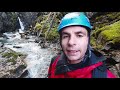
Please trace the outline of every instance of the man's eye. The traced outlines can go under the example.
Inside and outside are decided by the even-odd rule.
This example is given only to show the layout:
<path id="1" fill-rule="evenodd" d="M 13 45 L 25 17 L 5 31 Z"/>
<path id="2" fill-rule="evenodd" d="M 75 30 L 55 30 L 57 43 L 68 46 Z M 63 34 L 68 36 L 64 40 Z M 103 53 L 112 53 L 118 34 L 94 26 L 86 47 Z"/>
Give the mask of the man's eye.
<path id="1" fill-rule="evenodd" d="M 63 38 L 67 38 L 69 36 L 63 36 Z"/>
<path id="2" fill-rule="evenodd" d="M 77 35 L 77 37 L 83 37 L 83 35 Z"/>

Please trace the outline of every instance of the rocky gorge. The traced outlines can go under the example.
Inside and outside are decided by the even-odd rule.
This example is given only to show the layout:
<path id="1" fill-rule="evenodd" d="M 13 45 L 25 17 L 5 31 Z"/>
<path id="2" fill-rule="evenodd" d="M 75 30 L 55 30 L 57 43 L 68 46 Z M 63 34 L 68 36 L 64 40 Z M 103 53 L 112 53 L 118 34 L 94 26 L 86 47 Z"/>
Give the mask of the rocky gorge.
<path id="1" fill-rule="evenodd" d="M 59 37 L 57 33 L 56 34 L 57 26 L 58 24 L 60 19 L 66 12 L 60 12 L 56 17 L 54 20 L 54 23 L 49 34 L 45 41 L 45 34 L 44 34 L 48 29 L 49 31 L 49 24 L 46 20 L 49 15 L 49 12 L 0 12 L 0 77 L 3 78 L 47 78 L 47 73 L 48 67 L 50 63 L 51 58 L 59 53 L 61 49 L 60 50 L 59 41 Z M 120 47 L 119 49 L 120 41 L 120 31 L 119 33 L 120 25 L 119 21 L 120 19 L 120 13 L 118 12 L 87 12 L 88 17 L 89 17 L 93 27 L 93 31 L 91 34 L 91 46 L 95 49 L 104 54 L 104 55 L 110 60 L 106 61 L 109 66 L 109 68 L 119 79 L 120 75 L 120 64 L 119 66 L 120 58 Z M 19 16 L 21 21 L 24 26 L 24 31 L 20 33 L 19 31 L 22 30 L 21 26 L 18 18 Z M 37 31 L 38 32 L 42 29 L 43 29 L 43 31 L 39 39 Z M 50 14 L 53 15 L 55 14 Z"/>

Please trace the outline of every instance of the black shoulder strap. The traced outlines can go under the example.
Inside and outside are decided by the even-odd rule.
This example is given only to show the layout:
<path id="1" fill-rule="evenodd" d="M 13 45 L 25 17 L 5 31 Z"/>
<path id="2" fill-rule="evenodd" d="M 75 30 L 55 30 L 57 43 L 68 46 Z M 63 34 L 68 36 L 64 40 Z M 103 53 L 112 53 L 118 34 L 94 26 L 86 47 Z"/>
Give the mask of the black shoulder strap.
<path id="1" fill-rule="evenodd" d="M 54 56 L 51 60 L 51 64 L 53 64 L 53 63 L 56 59 L 58 56 Z"/>
<path id="2" fill-rule="evenodd" d="M 92 78 L 107 78 L 107 68 L 105 64 L 103 63 L 102 65 L 94 69 L 92 73 Z"/>

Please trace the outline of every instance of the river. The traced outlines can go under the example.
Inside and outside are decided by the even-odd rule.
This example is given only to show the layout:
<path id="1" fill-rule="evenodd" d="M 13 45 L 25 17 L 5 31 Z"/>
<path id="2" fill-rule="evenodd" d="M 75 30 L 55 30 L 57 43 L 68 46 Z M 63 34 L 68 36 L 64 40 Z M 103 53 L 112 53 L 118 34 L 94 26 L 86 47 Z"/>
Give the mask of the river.
<path id="1" fill-rule="evenodd" d="M 19 52 L 23 54 L 26 54 L 27 56 L 24 61 L 27 65 L 27 66 L 26 70 L 27 68 L 29 75 L 30 78 L 46 78 L 47 76 L 48 67 L 50 63 L 52 57 L 56 55 L 57 52 L 52 49 L 55 47 L 57 46 L 55 46 L 51 44 L 50 44 L 48 48 L 44 48 L 44 49 L 39 46 L 38 43 L 35 43 L 35 38 L 37 37 L 33 36 L 27 36 L 30 38 L 26 39 L 21 39 L 18 33 L 18 32 L 13 34 L 11 33 L 6 33 L 9 37 L 9 39 L 6 39 L 6 43 L 4 43 L 4 47 L 10 48 L 11 49 L 17 52 Z M 14 37 L 11 36 L 13 35 Z"/>

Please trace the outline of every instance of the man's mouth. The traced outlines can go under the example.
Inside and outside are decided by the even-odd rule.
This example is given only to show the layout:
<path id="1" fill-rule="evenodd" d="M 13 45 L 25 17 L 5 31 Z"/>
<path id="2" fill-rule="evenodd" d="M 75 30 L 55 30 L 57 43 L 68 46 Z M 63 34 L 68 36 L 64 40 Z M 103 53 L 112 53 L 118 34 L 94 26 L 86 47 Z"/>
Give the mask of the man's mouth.
<path id="1" fill-rule="evenodd" d="M 80 50 L 67 50 L 68 55 L 76 55 L 79 51 Z"/>

